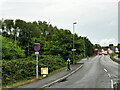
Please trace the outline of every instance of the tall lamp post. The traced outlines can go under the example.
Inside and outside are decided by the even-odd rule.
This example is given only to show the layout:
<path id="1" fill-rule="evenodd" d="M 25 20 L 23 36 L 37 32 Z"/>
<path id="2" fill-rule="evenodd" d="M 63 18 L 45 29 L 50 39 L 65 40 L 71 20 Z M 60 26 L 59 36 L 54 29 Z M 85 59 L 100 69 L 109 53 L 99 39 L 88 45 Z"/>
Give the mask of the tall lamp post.
<path id="1" fill-rule="evenodd" d="M 73 25 L 73 50 L 74 48 L 74 25 L 78 23 L 74 22 Z M 74 49 L 73 52 L 73 64 L 75 64 L 74 53 Z"/>

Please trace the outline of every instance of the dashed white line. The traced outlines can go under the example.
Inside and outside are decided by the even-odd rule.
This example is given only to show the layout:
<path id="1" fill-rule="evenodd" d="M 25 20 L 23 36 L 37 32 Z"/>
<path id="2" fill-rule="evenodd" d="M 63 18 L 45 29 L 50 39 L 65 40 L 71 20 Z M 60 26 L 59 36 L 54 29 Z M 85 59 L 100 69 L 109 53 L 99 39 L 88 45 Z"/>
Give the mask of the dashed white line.
<path id="1" fill-rule="evenodd" d="M 104 68 L 104 71 L 107 72 L 108 76 L 111 78 L 111 76 L 108 72 L 107 69 Z M 113 88 L 113 80 L 111 79 L 111 88 Z"/>
<path id="2" fill-rule="evenodd" d="M 107 72 L 109 72 L 105 69 L 104 67 L 104 71 Z"/>

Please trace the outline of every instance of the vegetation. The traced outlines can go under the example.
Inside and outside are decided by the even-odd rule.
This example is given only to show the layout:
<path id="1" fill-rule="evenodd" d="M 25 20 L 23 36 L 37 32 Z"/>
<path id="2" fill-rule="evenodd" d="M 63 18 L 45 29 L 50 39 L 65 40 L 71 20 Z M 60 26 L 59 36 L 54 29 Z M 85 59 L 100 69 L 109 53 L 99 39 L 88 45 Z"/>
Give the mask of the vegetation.
<path id="1" fill-rule="evenodd" d="M 113 57 L 117 54 L 109 54 L 111 59 L 116 62 L 120 64 L 120 61 L 117 60 Z"/>
<path id="2" fill-rule="evenodd" d="M 40 74 L 40 68 L 43 67 L 47 67 L 49 68 L 49 72 L 51 72 L 65 66 L 66 65 L 66 61 L 68 57 L 73 61 L 73 57 L 71 49 L 72 49 L 73 38 L 73 34 L 68 30 L 58 29 L 55 25 L 54 27 L 50 24 L 44 21 L 42 23 L 41 21 L 27 22 L 19 19 L 13 20 L 7 19 L 5 20 L 0 22 L 2 30 L 2 49 L 3 63 L 2 67 L 3 71 L 3 85 L 6 85 L 14 83 L 20 80 L 31 79 L 31 77 L 35 76 L 35 64 L 36 64 L 34 51 L 33 46 L 34 48 L 34 43 L 40 43 L 40 48 L 41 46 L 39 53 L 40 51 L 39 58 L 39 76 Z M 93 55 L 94 45 L 86 38 L 84 38 L 75 34 L 74 36 L 75 38 L 75 46 L 76 50 L 75 55 L 75 59 L 76 61 L 84 57 L 84 44 L 85 46 L 85 56 L 91 56 Z"/>

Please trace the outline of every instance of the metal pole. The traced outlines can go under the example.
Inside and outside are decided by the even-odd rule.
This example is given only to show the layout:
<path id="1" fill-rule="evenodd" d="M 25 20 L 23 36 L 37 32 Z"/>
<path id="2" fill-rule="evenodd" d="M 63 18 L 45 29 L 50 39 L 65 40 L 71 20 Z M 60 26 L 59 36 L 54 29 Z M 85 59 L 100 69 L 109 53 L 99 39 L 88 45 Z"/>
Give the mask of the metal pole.
<path id="1" fill-rule="evenodd" d="M 73 24 L 73 50 L 74 48 L 74 22 Z M 73 64 L 75 64 L 74 55 L 74 50 L 73 53 Z"/>
<path id="2" fill-rule="evenodd" d="M 36 79 L 38 79 L 38 53 L 36 56 Z"/>

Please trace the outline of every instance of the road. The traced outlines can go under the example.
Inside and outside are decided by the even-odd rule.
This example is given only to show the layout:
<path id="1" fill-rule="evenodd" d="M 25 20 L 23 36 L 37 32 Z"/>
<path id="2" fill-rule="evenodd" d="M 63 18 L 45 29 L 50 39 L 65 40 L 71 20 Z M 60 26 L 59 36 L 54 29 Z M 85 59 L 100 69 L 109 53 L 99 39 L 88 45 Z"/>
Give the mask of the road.
<path id="1" fill-rule="evenodd" d="M 69 77 L 65 80 L 61 82 L 59 82 L 49 87 L 50 88 L 111 88 L 113 87 L 113 83 L 117 82 L 118 78 L 118 68 L 119 64 L 116 64 L 118 63 L 112 61 L 109 56 L 110 55 L 97 55 L 97 56 L 88 60 L 80 61 L 85 63 L 84 64 L 83 67 L 74 74 Z"/>

